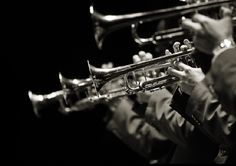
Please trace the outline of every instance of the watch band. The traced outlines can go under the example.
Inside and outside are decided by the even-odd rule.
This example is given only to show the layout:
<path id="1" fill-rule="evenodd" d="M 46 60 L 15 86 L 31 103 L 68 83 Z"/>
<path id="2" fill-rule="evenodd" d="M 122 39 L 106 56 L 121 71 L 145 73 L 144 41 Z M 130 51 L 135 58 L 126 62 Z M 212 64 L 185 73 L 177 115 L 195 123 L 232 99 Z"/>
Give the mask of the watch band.
<path id="1" fill-rule="evenodd" d="M 213 63 L 215 60 L 221 53 L 230 48 L 234 48 L 235 47 L 235 43 L 233 39 L 231 38 L 227 39 L 224 39 L 213 51 L 214 56 L 212 60 Z"/>

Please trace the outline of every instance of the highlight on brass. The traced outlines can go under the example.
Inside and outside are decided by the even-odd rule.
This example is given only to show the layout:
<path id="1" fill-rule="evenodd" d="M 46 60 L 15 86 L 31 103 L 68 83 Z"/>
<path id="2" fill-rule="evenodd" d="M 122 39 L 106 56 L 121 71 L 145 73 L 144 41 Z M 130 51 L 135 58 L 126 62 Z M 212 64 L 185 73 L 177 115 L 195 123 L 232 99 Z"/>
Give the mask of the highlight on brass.
<path id="1" fill-rule="evenodd" d="M 124 27 L 130 26 L 132 29 L 132 34 L 134 39 L 138 44 L 143 45 L 149 43 L 154 44 L 158 44 L 159 41 L 172 39 L 176 37 L 183 36 L 186 32 L 180 27 L 169 29 L 164 30 L 160 32 L 155 33 L 154 35 L 149 38 L 140 38 L 137 32 L 138 25 L 141 23 L 154 21 L 156 20 L 165 19 L 178 16 L 181 19 L 184 15 L 192 14 L 197 12 L 206 11 L 218 8 L 225 5 L 229 5 L 236 0 L 195 0 L 197 1 L 180 0 L 187 5 L 173 7 L 164 9 L 160 9 L 151 11 L 135 13 L 120 15 L 104 15 L 100 13 L 92 6 L 90 6 L 90 12 L 94 25 L 94 35 L 97 46 L 100 49 L 102 49 L 103 42 L 106 36 L 110 33 Z M 235 26 L 236 15 L 232 18 Z"/>
<path id="2" fill-rule="evenodd" d="M 64 94 L 63 90 L 61 90 L 47 94 L 35 94 L 30 91 L 28 91 L 28 95 L 33 107 L 33 110 L 35 114 L 37 117 L 41 117 L 42 116 L 42 112 L 46 110 L 50 107 L 51 109 L 54 106 L 57 110 L 62 112 L 63 113 L 67 113 L 69 110 L 65 107 L 63 94 Z"/>

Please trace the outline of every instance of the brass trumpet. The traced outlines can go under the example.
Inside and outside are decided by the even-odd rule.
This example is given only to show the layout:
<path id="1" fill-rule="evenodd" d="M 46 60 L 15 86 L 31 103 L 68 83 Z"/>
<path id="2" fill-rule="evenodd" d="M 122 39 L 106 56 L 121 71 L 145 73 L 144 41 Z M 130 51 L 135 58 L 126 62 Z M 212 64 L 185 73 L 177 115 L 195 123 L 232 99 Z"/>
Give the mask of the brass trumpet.
<path id="1" fill-rule="evenodd" d="M 59 76 L 60 82 L 62 86 L 62 90 L 60 90 L 47 94 L 35 94 L 30 91 L 28 91 L 28 96 L 32 104 L 34 113 L 37 117 L 41 117 L 42 116 L 42 112 L 50 108 L 54 109 L 53 108 L 62 113 L 65 114 L 72 112 L 80 111 L 92 108 L 97 104 L 105 102 L 107 102 L 112 99 L 127 95 L 124 90 L 123 88 L 110 90 L 104 94 L 100 95 L 99 97 L 95 94 L 92 80 L 91 78 L 83 79 L 69 79 L 65 77 L 60 73 L 59 72 Z"/>
<path id="2" fill-rule="evenodd" d="M 83 98 L 87 98 L 90 94 L 91 93 L 89 89 L 92 85 L 91 79 L 90 78 L 86 79 L 70 79 L 63 77 L 61 73 L 59 73 L 59 79 L 62 86 L 62 90 L 58 90 L 58 91 L 47 94 L 43 94 L 43 95 L 39 94 L 35 94 L 30 91 L 29 90 L 28 95 L 33 107 L 33 110 L 36 116 L 40 117 L 42 112 L 49 107 L 53 106 L 58 110 L 64 114 L 66 114 L 70 112 L 76 110 L 71 110 L 72 105 L 74 105 L 78 100 L 82 100 Z M 81 108 L 77 108 L 78 112 Z"/>
<path id="3" fill-rule="evenodd" d="M 170 29 L 155 33 L 152 37 L 148 38 L 140 38 L 137 32 L 137 27 L 139 23 L 148 22 L 178 16 L 184 16 L 187 14 L 195 13 L 197 11 L 201 11 L 213 9 L 218 8 L 224 5 L 229 5 L 236 0 L 205 0 L 203 1 L 197 1 L 194 3 L 188 4 L 185 0 L 186 5 L 156 10 L 145 12 L 134 13 L 121 15 L 104 15 L 96 11 L 93 6 L 90 6 L 90 12 L 92 20 L 94 24 L 94 34 L 96 43 L 99 49 L 103 48 L 102 47 L 104 38 L 110 33 L 116 30 L 124 27 L 131 26 L 132 30 L 132 34 L 136 42 L 141 45 L 149 43 L 157 44 L 161 40 L 171 39 L 175 37 L 183 36 L 186 32 L 180 27 Z M 236 15 L 233 18 L 233 25 L 236 25 L 235 21 L 236 19 Z"/>
<path id="4" fill-rule="evenodd" d="M 177 82 L 179 79 L 173 76 L 168 75 L 164 75 L 156 78 L 150 79 L 147 78 L 144 73 L 145 79 L 146 80 L 142 82 L 136 81 L 136 84 L 130 84 L 128 77 L 130 76 L 129 74 L 130 72 L 132 76 L 134 72 L 141 72 L 147 70 L 156 70 L 165 69 L 169 67 L 173 64 L 174 61 L 179 61 L 180 59 L 184 59 L 188 62 L 190 62 L 194 65 L 194 61 L 190 55 L 194 52 L 195 48 L 189 48 L 186 46 L 184 50 L 170 55 L 166 55 L 149 60 L 143 61 L 138 63 L 117 67 L 110 69 L 105 69 L 97 68 L 89 64 L 88 60 L 88 65 L 92 80 L 93 80 L 94 86 L 97 94 L 99 95 L 100 90 L 104 87 L 105 84 L 114 79 L 123 78 L 125 87 L 125 92 L 127 95 L 132 94 L 134 94 L 141 91 L 154 91 L 160 89 Z M 133 76 L 133 79 L 135 79 L 135 76 Z"/>

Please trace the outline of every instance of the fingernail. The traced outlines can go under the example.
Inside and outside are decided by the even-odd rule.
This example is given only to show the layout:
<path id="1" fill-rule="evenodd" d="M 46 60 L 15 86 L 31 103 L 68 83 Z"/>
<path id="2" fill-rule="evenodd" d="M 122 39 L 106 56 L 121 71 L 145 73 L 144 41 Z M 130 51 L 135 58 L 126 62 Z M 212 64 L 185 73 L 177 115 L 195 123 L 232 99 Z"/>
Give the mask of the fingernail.
<path id="1" fill-rule="evenodd" d="M 138 55 L 139 53 L 139 57 L 140 55 L 142 57 L 146 55 L 147 54 L 143 51 L 139 51 Z"/>
<path id="2" fill-rule="evenodd" d="M 167 48 L 165 51 L 165 55 L 171 55 L 171 53 Z"/>
<path id="3" fill-rule="evenodd" d="M 174 52 L 179 52 L 180 50 L 180 42 L 175 42 L 173 45 Z"/>
<path id="4" fill-rule="evenodd" d="M 138 55 L 134 55 L 133 58 L 133 62 L 136 63 L 141 61 L 140 57 Z"/>

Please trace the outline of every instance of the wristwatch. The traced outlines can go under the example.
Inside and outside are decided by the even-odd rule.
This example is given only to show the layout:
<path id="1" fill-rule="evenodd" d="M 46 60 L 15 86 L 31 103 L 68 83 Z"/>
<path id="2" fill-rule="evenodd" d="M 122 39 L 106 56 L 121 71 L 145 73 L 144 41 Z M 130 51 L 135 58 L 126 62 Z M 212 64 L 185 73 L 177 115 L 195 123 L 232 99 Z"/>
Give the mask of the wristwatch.
<path id="1" fill-rule="evenodd" d="M 213 63 L 214 61 L 221 53 L 230 48 L 234 48 L 235 47 L 235 43 L 233 39 L 231 38 L 227 39 L 225 39 L 213 50 L 214 58 L 212 60 Z"/>
<path id="2" fill-rule="evenodd" d="M 224 39 L 223 42 L 221 42 L 219 46 L 220 46 L 221 49 L 225 48 L 229 48 L 233 46 L 234 45 L 235 45 L 234 41 L 231 39 Z"/>

